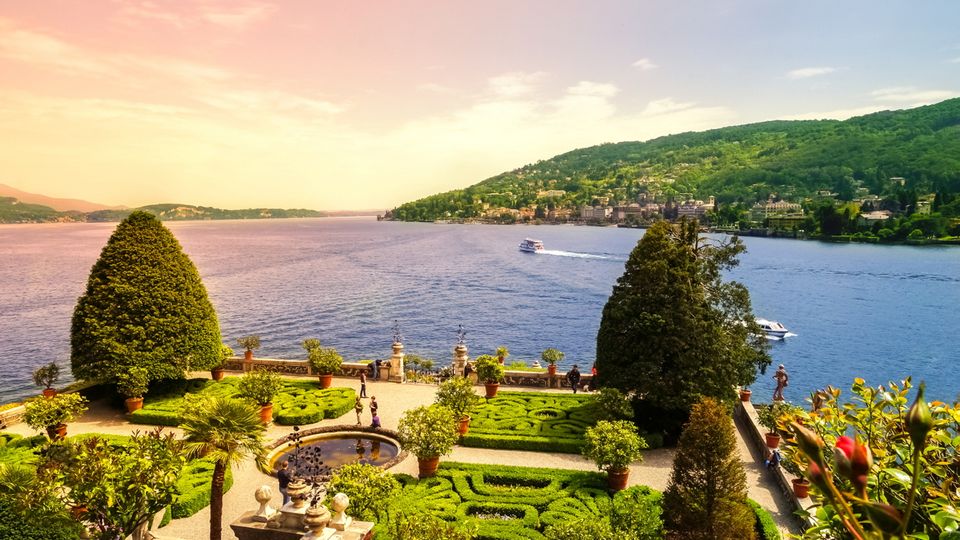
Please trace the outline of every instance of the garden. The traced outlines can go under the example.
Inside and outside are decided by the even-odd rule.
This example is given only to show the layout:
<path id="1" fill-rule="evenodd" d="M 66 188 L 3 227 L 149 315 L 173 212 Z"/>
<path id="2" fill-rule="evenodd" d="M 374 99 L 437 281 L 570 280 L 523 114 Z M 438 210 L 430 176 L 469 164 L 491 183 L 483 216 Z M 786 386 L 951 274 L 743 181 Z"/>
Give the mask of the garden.
<path id="1" fill-rule="evenodd" d="M 500 392 L 497 396 L 471 409 L 470 432 L 460 440 L 463 446 L 484 448 L 579 453 L 583 444 L 584 431 L 597 421 L 592 396 L 584 395 L 550 394 L 539 392 Z"/>
<path id="2" fill-rule="evenodd" d="M 283 380 L 282 390 L 273 398 L 273 420 L 279 425 L 302 425 L 315 423 L 327 418 L 338 418 L 353 408 L 356 395 L 352 388 L 337 388 L 319 389 L 315 381 L 305 381 Z M 196 379 L 168 381 L 151 389 L 142 409 L 133 412 L 129 417 L 131 422 L 141 424 L 176 426 L 180 424 L 180 413 L 187 395 L 231 397 L 241 397 L 240 385 L 243 378 L 231 377 L 218 382 L 207 379 Z"/>

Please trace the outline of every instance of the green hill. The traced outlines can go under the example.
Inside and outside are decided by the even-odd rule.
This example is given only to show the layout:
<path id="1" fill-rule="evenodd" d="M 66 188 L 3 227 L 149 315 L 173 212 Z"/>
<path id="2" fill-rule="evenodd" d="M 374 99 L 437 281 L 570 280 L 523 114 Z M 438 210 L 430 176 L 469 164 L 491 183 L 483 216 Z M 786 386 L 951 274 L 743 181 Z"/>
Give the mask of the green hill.
<path id="1" fill-rule="evenodd" d="M 841 121 L 774 121 L 666 136 L 643 142 L 624 142 L 579 149 L 492 177 L 465 189 L 446 192 L 401 205 L 390 212 L 393 219 L 412 221 L 476 218 L 488 207 L 518 209 L 532 205 L 554 208 L 575 207 L 607 198 L 610 204 L 636 201 L 644 194 L 659 201 L 715 196 L 720 204 L 741 203 L 742 207 L 774 197 L 799 202 L 824 190 L 833 193 L 838 201 L 850 201 L 870 194 L 915 202 L 918 195 L 939 193 L 941 205 L 953 201 L 960 192 L 960 98 L 933 105 L 899 111 L 886 111 Z M 889 180 L 901 176 L 904 183 Z"/>
<path id="2" fill-rule="evenodd" d="M 73 211 L 59 212 L 47 206 L 24 203 L 13 197 L 0 197 L 0 223 L 82 222 L 111 222 L 120 221 L 135 210 L 143 210 L 158 216 L 161 220 L 206 220 L 287 218 L 304 217 L 325 217 L 327 213 L 313 210 L 299 209 L 285 209 L 263 208 L 231 210 L 199 206 L 176 204 L 161 204 L 144 206 L 139 208 L 118 210 L 102 210 L 85 213 Z"/>

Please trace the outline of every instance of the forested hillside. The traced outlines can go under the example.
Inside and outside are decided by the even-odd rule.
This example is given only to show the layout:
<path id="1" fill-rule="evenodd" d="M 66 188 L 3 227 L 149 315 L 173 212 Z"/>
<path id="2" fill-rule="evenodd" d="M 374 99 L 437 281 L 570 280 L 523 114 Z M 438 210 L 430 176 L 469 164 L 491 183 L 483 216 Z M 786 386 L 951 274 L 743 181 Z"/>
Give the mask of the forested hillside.
<path id="1" fill-rule="evenodd" d="M 468 188 L 435 195 L 401 205 L 392 211 L 392 218 L 412 221 L 479 217 L 485 206 L 518 209 L 534 204 L 558 208 L 594 204 L 601 196 L 613 201 L 633 202 L 644 192 L 661 200 L 716 197 L 718 203 L 751 203 L 774 197 L 798 202 L 821 191 L 835 193 L 838 201 L 848 201 L 865 194 L 915 199 L 917 194 L 938 193 L 942 204 L 947 205 L 960 194 L 960 98 L 903 111 L 886 111 L 841 121 L 773 121 L 663 137 L 644 142 L 606 144 L 573 151 L 492 177 Z M 903 177 L 904 183 L 890 181 L 891 177 Z"/>
<path id="2" fill-rule="evenodd" d="M 0 223 L 81 222 L 107 222 L 120 221 L 137 209 L 154 214 L 163 220 L 203 220 L 236 219 L 288 218 L 299 217 L 324 217 L 327 213 L 313 210 L 260 208 L 251 209 L 230 210 L 208 207 L 174 204 L 163 204 L 151 205 L 133 209 L 115 210 L 102 210 L 86 213 L 73 211 L 59 212 L 47 206 L 24 203 L 12 197 L 0 197 Z"/>

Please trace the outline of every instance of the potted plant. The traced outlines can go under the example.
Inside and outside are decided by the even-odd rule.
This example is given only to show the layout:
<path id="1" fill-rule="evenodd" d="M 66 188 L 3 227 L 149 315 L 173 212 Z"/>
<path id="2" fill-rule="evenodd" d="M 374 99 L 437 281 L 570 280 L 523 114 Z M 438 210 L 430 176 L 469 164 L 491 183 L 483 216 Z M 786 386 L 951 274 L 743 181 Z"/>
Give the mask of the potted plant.
<path id="1" fill-rule="evenodd" d="M 418 459 L 420 479 L 435 475 L 439 462 L 440 457 L 451 452 L 458 438 L 456 417 L 450 409 L 442 405 L 434 404 L 429 406 L 423 406 L 408 410 L 402 415 L 398 425 L 398 433 L 404 448 L 415 455 Z"/>
<path id="2" fill-rule="evenodd" d="M 236 339 L 240 346 L 244 347 L 245 351 L 244 361 L 249 362 L 253 360 L 253 351 L 261 347 L 260 338 L 258 335 L 251 335 Z"/>
<path id="3" fill-rule="evenodd" d="M 234 352 L 230 347 L 225 344 L 221 344 L 220 357 L 220 363 L 212 368 L 211 369 L 211 378 L 215 381 L 219 381 L 223 379 L 225 370 L 224 366 L 229 359 L 234 356 Z"/>
<path id="4" fill-rule="evenodd" d="M 778 431 L 778 420 L 784 411 L 784 405 L 780 402 L 775 402 L 767 406 L 762 406 L 757 408 L 757 412 L 758 420 L 761 426 L 768 430 L 765 434 L 766 444 L 769 448 L 778 448 L 781 440 L 781 436 Z"/>
<path id="5" fill-rule="evenodd" d="M 505 364 L 505 359 L 509 356 L 509 352 L 508 348 L 504 346 L 501 346 L 496 349 L 496 355 L 500 364 L 503 365 Z"/>
<path id="6" fill-rule="evenodd" d="M 745 387 L 744 387 L 739 390 L 739 397 L 742 402 L 749 402 L 752 394 L 751 390 Z"/>
<path id="7" fill-rule="evenodd" d="M 504 375 L 504 368 L 495 357 L 488 355 L 480 355 L 475 362 L 475 368 L 479 379 L 484 382 L 486 391 L 486 398 L 489 399 L 495 397 L 499 388 L 499 384 L 502 380 Z"/>
<path id="8" fill-rule="evenodd" d="M 44 387 L 42 392 L 44 397 L 51 397 L 56 395 L 56 390 L 51 387 L 58 381 L 60 373 L 60 368 L 56 363 L 52 362 L 45 366 L 38 367 L 33 373 L 33 381 L 38 386 Z"/>
<path id="9" fill-rule="evenodd" d="M 117 375 L 117 380 L 116 384 L 118 392 L 126 398 L 125 403 L 128 413 L 131 413 L 142 408 L 144 399 L 143 396 L 147 393 L 149 381 L 148 372 L 145 368 L 139 367 L 131 367 Z"/>
<path id="10" fill-rule="evenodd" d="M 261 420 L 264 424 L 269 424 L 272 420 L 273 398 L 283 389 L 283 382 L 280 376 L 263 368 L 246 373 L 239 382 L 238 387 L 240 395 L 257 403 L 261 408 L 260 412 Z"/>
<path id="11" fill-rule="evenodd" d="M 316 347 L 309 350 L 309 361 L 314 371 L 318 374 L 321 388 L 325 389 L 331 387 L 333 374 L 340 372 L 343 359 L 334 348 Z"/>
<path id="12" fill-rule="evenodd" d="M 66 436 L 66 424 L 84 413 L 87 409 L 87 400 L 82 396 L 76 393 L 65 393 L 46 398 L 36 398 L 25 403 L 24 421 L 33 429 L 45 429 L 50 439 L 55 440 L 60 439 Z"/>
<path id="13" fill-rule="evenodd" d="M 613 491 L 619 491 L 625 488 L 629 477 L 629 467 L 631 463 L 642 460 L 641 450 L 647 448 L 647 444 L 637 433 L 635 425 L 630 422 L 621 420 L 615 421 L 602 420 L 597 422 L 595 426 L 588 428 L 585 433 L 585 442 L 582 452 L 585 457 L 594 461 L 598 468 L 607 472 L 609 488 Z"/>
<path id="14" fill-rule="evenodd" d="M 470 419 L 469 411 L 480 402 L 480 397 L 474 392 L 472 383 L 465 377 L 457 376 L 449 379 L 440 384 L 436 394 L 435 403 L 449 408 L 454 413 L 454 418 L 458 420 L 458 433 L 462 436 L 468 432 Z"/>
<path id="15" fill-rule="evenodd" d="M 548 348 L 542 352 L 541 357 L 548 365 L 548 372 L 551 377 L 555 375 L 557 370 L 556 364 L 565 357 L 564 353 L 554 348 Z"/>

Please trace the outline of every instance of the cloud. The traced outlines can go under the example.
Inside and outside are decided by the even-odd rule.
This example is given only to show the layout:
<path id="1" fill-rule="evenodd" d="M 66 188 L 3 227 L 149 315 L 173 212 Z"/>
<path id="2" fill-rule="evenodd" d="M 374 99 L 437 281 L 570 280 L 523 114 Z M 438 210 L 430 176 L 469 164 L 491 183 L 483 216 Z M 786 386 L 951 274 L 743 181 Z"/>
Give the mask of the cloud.
<path id="1" fill-rule="evenodd" d="M 504 97 L 520 97 L 534 92 L 545 75 L 545 73 L 539 72 L 530 73 L 522 72 L 511 72 L 491 77 L 487 82 L 488 88 L 494 95 Z"/>
<path id="2" fill-rule="evenodd" d="M 949 63 L 960 63 L 960 57 L 957 57 L 947 61 Z"/>
<path id="3" fill-rule="evenodd" d="M 657 116 L 676 112 L 694 107 L 697 104 L 693 102 L 676 102 L 671 97 L 661 99 L 652 101 L 647 104 L 642 113 L 643 116 Z"/>
<path id="4" fill-rule="evenodd" d="M 934 103 L 959 96 L 960 92 L 953 90 L 925 90 L 912 86 L 904 86 L 902 87 L 896 87 L 884 88 L 873 91 L 870 95 L 877 101 L 895 103 L 908 103 L 912 106 Z"/>
<path id="5" fill-rule="evenodd" d="M 569 95 L 586 96 L 594 96 L 607 98 L 612 97 L 619 93 L 619 88 L 612 84 L 606 83 L 600 83 L 588 81 L 579 81 L 576 86 L 569 87 L 566 91 Z"/>
<path id="6" fill-rule="evenodd" d="M 453 89 L 447 86 L 435 83 L 422 83 L 417 86 L 417 89 L 421 91 L 426 92 L 438 94 L 448 94 L 453 92 Z"/>
<path id="7" fill-rule="evenodd" d="M 276 11 L 276 7 L 271 4 L 254 0 L 202 0 L 190 2 L 171 2 L 161 3 L 150 0 L 118 0 L 120 7 L 117 17 L 128 24 L 138 24 L 145 21 L 163 23 L 178 29 L 206 25 L 237 32 L 242 31 L 266 19 Z"/>
<path id="8" fill-rule="evenodd" d="M 645 57 L 646 58 L 641 58 L 636 61 L 632 63 L 632 66 L 641 70 L 642 71 L 648 71 L 653 70 L 658 68 L 659 66 L 651 61 L 650 59 Z"/>
<path id="9" fill-rule="evenodd" d="M 786 78 L 794 80 L 803 79 L 825 75 L 836 72 L 838 69 L 831 67 L 807 67 L 792 70 L 786 73 Z"/>

